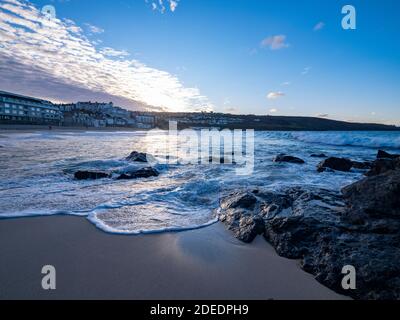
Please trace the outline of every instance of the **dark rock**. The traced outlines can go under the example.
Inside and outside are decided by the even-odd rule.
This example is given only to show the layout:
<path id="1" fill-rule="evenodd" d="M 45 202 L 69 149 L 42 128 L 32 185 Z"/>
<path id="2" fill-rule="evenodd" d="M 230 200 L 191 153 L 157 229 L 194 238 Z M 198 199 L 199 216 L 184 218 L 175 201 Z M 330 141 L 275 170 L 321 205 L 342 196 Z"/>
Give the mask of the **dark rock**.
<path id="1" fill-rule="evenodd" d="M 221 208 L 226 209 L 235 209 L 237 208 L 250 209 L 254 208 L 255 203 L 257 202 L 257 198 L 251 193 L 242 193 L 238 192 L 240 193 L 235 193 L 227 197 L 223 198 L 222 199 L 220 203 Z"/>
<path id="2" fill-rule="evenodd" d="M 400 222 L 400 199 L 399 194 L 400 171 L 389 171 L 382 175 L 365 179 L 343 190 L 343 194 L 321 189 L 289 188 L 278 193 L 257 189 L 258 192 L 237 192 L 223 198 L 218 214 L 219 218 L 237 238 L 245 242 L 250 242 L 262 231 L 266 240 L 270 242 L 281 256 L 300 260 L 300 266 L 306 271 L 314 275 L 318 281 L 337 292 L 358 299 L 400 299 Z M 357 272 L 357 289 L 345 291 L 341 285 L 343 277 L 342 268 L 347 265 L 353 265 Z"/>
<path id="3" fill-rule="evenodd" d="M 159 176 L 159 172 L 155 169 L 150 167 L 146 167 L 148 168 L 143 168 L 138 170 L 127 173 L 124 173 L 117 177 L 117 180 L 129 180 L 142 178 L 146 178 L 155 177 Z"/>
<path id="4" fill-rule="evenodd" d="M 310 157 L 319 158 L 327 158 L 327 155 L 326 155 L 322 153 L 320 154 L 311 154 Z"/>
<path id="5" fill-rule="evenodd" d="M 379 150 L 377 155 L 377 159 L 395 159 L 400 157 L 400 155 L 392 154 L 389 153 L 385 151 L 381 150 Z"/>
<path id="6" fill-rule="evenodd" d="M 381 158 L 383 159 L 378 159 L 376 160 L 372 163 L 370 171 L 366 173 L 366 176 L 374 176 L 382 174 L 391 170 L 395 170 L 400 169 L 400 158 L 391 159 L 387 159 Z"/>
<path id="7" fill-rule="evenodd" d="M 134 162 L 149 163 L 147 162 L 153 161 L 155 160 L 153 156 L 150 155 L 145 153 L 141 153 L 134 151 L 126 158 L 127 161 Z"/>
<path id="8" fill-rule="evenodd" d="M 352 161 L 352 168 L 363 170 L 367 170 L 372 168 L 372 162 L 365 161 L 365 162 Z"/>
<path id="9" fill-rule="evenodd" d="M 323 172 L 327 170 L 325 169 L 332 169 L 338 171 L 346 172 L 350 171 L 353 166 L 353 162 L 350 160 L 345 158 L 341 158 L 331 157 L 324 160 L 319 164 L 317 168 L 318 172 Z"/>
<path id="10" fill-rule="evenodd" d="M 296 157 L 283 154 L 281 154 L 277 156 L 273 159 L 273 162 L 283 162 L 299 164 L 304 164 L 305 162 L 305 161 L 301 159 Z"/>
<path id="11" fill-rule="evenodd" d="M 361 211 L 374 216 L 396 216 L 400 218 L 400 170 L 391 170 L 379 175 L 366 178 L 351 185 L 346 187 L 342 190 L 343 196 L 350 208 L 350 212 Z"/>
<path id="12" fill-rule="evenodd" d="M 103 172 L 85 171 L 78 171 L 74 174 L 74 178 L 77 180 L 93 180 L 106 178 L 110 178 L 110 174 Z"/>

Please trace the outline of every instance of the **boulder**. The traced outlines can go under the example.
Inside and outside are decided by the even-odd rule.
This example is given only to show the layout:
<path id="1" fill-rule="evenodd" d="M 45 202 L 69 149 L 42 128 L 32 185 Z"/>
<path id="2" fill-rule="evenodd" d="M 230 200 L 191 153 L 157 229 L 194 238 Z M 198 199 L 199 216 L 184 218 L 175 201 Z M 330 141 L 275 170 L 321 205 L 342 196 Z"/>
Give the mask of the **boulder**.
<path id="1" fill-rule="evenodd" d="M 350 212 L 356 212 L 360 211 L 369 215 L 382 217 L 387 216 L 395 216 L 400 218 L 400 170 L 391 170 L 381 174 L 366 178 L 342 189 L 343 196 L 350 209 Z"/>
<path id="2" fill-rule="evenodd" d="M 374 161 L 371 166 L 370 171 L 366 172 L 366 176 L 374 176 L 382 174 L 392 170 L 396 170 L 400 169 L 400 158 L 390 159 L 386 158 L 382 158 Z"/>
<path id="3" fill-rule="evenodd" d="M 297 157 L 292 156 L 283 154 L 281 154 L 277 156 L 273 159 L 273 162 L 284 162 L 298 164 L 304 164 L 305 162 L 305 161 Z"/>
<path id="4" fill-rule="evenodd" d="M 126 159 L 127 161 L 134 162 L 148 163 L 148 162 L 156 160 L 154 158 L 154 157 L 149 154 L 137 152 L 138 151 L 133 151 Z"/>
<path id="5" fill-rule="evenodd" d="M 77 171 L 76 173 L 75 171 L 74 178 L 77 180 L 93 180 L 106 178 L 110 178 L 110 174 L 104 172 L 88 171 Z"/>
<path id="6" fill-rule="evenodd" d="M 264 237 L 276 250 L 279 255 L 288 258 L 300 260 L 301 268 L 314 275 L 319 282 L 341 294 L 348 295 L 356 299 L 400 299 L 400 222 L 398 189 L 399 175 L 395 170 L 382 175 L 366 179 L 345 189 L 343 194 L 329 190 L 292 187 L 279 192 L 262 190 L 235 192 L 224 197 L 218 211 L 218 217 L 237 238 L 245 242 L 251 242 L 258 234 L 263 233 Z M 341 285 L 343 277 L 342 268 L 347 265 L 355 266 L 357 273 L 357 290 L 344 290 Z"/>
<path id="7" fill-rule="evenodd" d="M 310 157 L 319 158 L 328 158 L 326 157 L 328 156 L 323 153 L 319 154 L 311 154 Z"/>
<path id="8" fill-rule="evenodd" d="M 352 168 L 363 170 L 367 170 L 372 168 L 372 162 L 367 161 L 363 162 L 356 161 L 352 161 Z"/>
<path id="9" fill-rule="evenodd" d="M 400 157 L 400 155 L 395 154 L 391 154 L 383 150 L 379 150 L 377 155 L 377 159 L 395 159 Z"/>
<path id="10" fill-rule="evenodd" d="M 148 168 L 144 168 L 130 172 L 121 174 L 117 178 L 117 180 L 129 180 L 142 178 L 146 178 L 155 177 L 159 176 L 159 172 L 155 169 L 151 167 L 146 167 Z"/>
<path id="11" fill-rule="evenodd" d="M 353 166 L 353 162 L 350 160 L 345 158 L 341 158 L 331 157 L 324 160 L 319 164 L 317 168 L 318 172 L 323 172 L 327 170 L 328 169 L 330 169 L 338 171 L 346 172 L 350 171 Z"/>

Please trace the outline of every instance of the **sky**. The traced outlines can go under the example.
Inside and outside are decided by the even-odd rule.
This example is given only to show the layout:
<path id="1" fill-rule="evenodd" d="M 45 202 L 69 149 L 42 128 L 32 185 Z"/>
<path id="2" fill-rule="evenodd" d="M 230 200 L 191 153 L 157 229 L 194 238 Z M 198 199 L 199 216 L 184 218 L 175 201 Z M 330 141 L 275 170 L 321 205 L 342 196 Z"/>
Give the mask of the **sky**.
<path id="1" fill-rule="evenodd" d="M 89 101 L 111 101 L 126 108 L 174 111 L 211 111 L 241 114 L 313 116 L 350 121 L 383 123 L 400 125 L 400 0 L 279 0 L 30 0 L 0 0 L 0 90 L 10 91 L 60 102 Z M 342 7 L 350 3 L 356 10 L 356 29 L 345 30 L 342 26 Z M 40 12 L 49 5 L 55 8 L 55 17 Z"/>

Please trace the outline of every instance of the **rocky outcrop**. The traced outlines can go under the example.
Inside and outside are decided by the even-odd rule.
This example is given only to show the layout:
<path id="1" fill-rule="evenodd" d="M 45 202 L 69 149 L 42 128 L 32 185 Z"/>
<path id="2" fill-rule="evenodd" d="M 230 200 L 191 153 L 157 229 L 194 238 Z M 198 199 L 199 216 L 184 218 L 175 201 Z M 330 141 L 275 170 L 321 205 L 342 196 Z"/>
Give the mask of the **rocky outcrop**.
<path id="1" fill-rule="evenodd" d="M 400 170 L 400 156 L 396 155 L 392 155 L 384 151 L 380 150 L 379 152 L 378 150 L 377 160 L 374 161 L 371 165 L 370 171 L 366 172 L 366 176 L 374 176 L 382 174 L 392 170 Z"/>
<path id="2" fill-rule="evenodd" d="M 152 162 L 155 160 L 153 156 L 149 154 L 145 153 L 141 153 L 136 151 L 133 151 L 126 159 L 127 161 L 134 162 L 138 162 L 145 163 Z"/>
<path id="3" fill-rule="evenodd" d="M 377 155 L 377 159 L 395 159 L 400 157 L 400 155 L 398 154 L 391 154 L 385 151 L 381 150 L 379 150 Z"/>
<path id="4" fill-rule="evenodd" d="M 277 156 L 273 159 L 273 162 L 278 162 L 276 163 L 283 162 L 298 164 L 304 164 L 305 162 L 305 161 L 297 157 L 292 156 L 283 154 L 281 154 Z"/>
<path id="5" fill-rule="evenodd" d="M 218 216 L 240 241 L 251 242 L 258 234 L 263 234 L 266 240 L 271 243 L 280 255 L 292 259 L 299 259 L 302 268 L 315 276 L 318 281 L 338 292 L 359 299 L 400 299 L 400 170 L 391 170 L 381 175 L 367 178 L 343 189 L 342 193 L 322 189 L 290 188 L 277 192 L 258 190 L 238 192 L 225 196 L 221 201 Z M 357 274 L 357 289 L 345 291 L 341 285 L 343 277 L 342 270 L 345 265 L 355 266 Z"/>
<path id="6" fill-rule="evenodd" d="M 159 176 L 159 172 L 155 169 L 151 167 L 148 167 L 144 168 L 129 172 L 120 174 L 117 178 L 117 180 L 129 180 L 142 178 L 146 178 L 155 177 Z"/>
<path id="7" fill-rule="evenodd" d="M 326 157 L 328 156 L 323 153 L 319 154 L 311 154 L 310 157 L 317 158 L 328 158 Z"/>
<path id="8" fill-rule="evenodd" d="M 74 178 L 77 180 L 93 180 L 106 178 L 110 178 L 112 176 L 109 174 L 104 172 L 90 171 L 77 171 L 76 173 L 75 171 Z"/>
<path id="9" fill-rule="evenodd" d="M 352 161 L 352 168 L 362 170 L 367 170 L 372 168 L 372 162 L 367 161 L 363 162 L 356 161 Z"/>
<path id="10" fill-rule="evenodd" d="M 346 172 L 350 171 L 353 166 L 353 162 L 351 160 L 344 158 L 331 157 L 324 160 L 319 164 L 317 168 L 318 172 L 323 172 L 329 169 L 335 170 L 338 171 Z"/>
<path id="11" fill-rule="evenodd" d="M 400 170 L 392 170 L 379 175 L 373 176 L 362 180 L 346 187 L 342 190 L 344 199 L 348 204 L 351 214 L 355 212 L 360 212 L 364 214 L 366 219 L 373 217 L 385 218 L 386 217 L 396 217 L 400 219 Z"/>

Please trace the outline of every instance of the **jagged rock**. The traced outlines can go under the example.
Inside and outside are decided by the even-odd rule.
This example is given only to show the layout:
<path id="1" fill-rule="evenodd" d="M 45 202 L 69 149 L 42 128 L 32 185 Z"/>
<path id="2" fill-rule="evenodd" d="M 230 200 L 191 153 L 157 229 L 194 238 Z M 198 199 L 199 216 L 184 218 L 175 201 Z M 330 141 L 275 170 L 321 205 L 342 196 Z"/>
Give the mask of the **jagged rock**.
<path id="1" fill-rule="evenodd" d="M 328 169 L 333 169 L 333 170 L 346 172 L 350 171 L 353 166 L 353 162 L 350 160 L 345 158 L 341 158 L 331 157 L 324 160 L 319 164 L 317 168 L 318 172 L 323 172 L 327 170 Z"/>
<path id="2" fill-rule="evenodd" d="M 382 174 L 391 170 L 393 170 L 400 169 L 400 158 L 390 159 L 381 158 L 376 160 L 372 163 L 371 168 L 366 174 L 366 176 L 374 176 Z"/>
<path id="3" fill-rule="evenodd" d="M 352 161 L 352 168 L 363 170 L 367 170 L 372 168 L 372 162 L 365 161 L 365 162 Z"/>
<path id="4" fill-rule="evenodd" d="M 257 201 L 257 199 L 254 193 L 236 193 L 234 194 L 222 199 L 220 203 L 222 209 L 234 209 L 239 208 L 248 209 L 252 209 Z"/>
<path id="5" fill-rule="evenodd" d="M 133 151 L 126 159 L 128 161 L 132 162 L 136 162 L 147 163 L 151 161 L 154 161 L 154 157 L 153 157 L 149 154 Z"/>
<path id="6" fill-rule="evenodd" d="M 273 159 L 273 162 L 283 162 L 299 164 L 304 164 L 305 162 L 305 161 L 297 157 L 292 156 L 283 154 L 281 154 L 277 156 Z"/>
<path id="7" fill-rule="evenodd" d="M 117 177 L 117 180 L 129 180 L 133 179 L 146 178 L 155 177 L 159 176 L 159 172 L 156 169 L 149 167 L 145 168 L 143 168 L 138 170 L 122 174 Z"/>
<path id="8" fill-rule="evenodd" d="M 366 178 L 351 185 L 346 187 L 342 190 L 345 201 L 349 206 L 351 211 L 361 211 L 373 216 L 396 216 L 400 218 L 400 170 L 391 170 L 379 175 Z"/>
<path id="9" fill-rule="evenodd" d="M 104 172 L 86 171 L 77 171 L 76 173 L 75 171 L 74 178 L 77 180 L 93 180 L 106 178 L 110 178 L 110 174 Z"/>
<path id="10" fill-rule="evenodd" d="M 320 154 L 311 154 L 310 157 L 319 158 L 327 158 L 327 155 L 326 155 L 322 153 Z"/>
<path id="11" fill-rule="evenodd" d="M 218 213 L 219 218 L 234 234 L 239 239 L 250 243 L 263 229 L 265 239 L 270 242 L 281 256 L 299 260 L 302 268 L 315 276 L 318 281 L 339 293 L 358 299 L 400 299 L 400 222 L 400 200 L 399 193 L 400 171 L 391 170 L 382 175 L 365 179 L 344 189 L 342 193 L 322 189 L 290 188 L 277 192 L 259 190 L 236 192 L 223 198 Z M 357 272 L 357 289 L 345 291 L 340 285 L 343 278 L 342 268 L 347 265 L 353 265 Z"/>
<path id="12" fill-rule="evenodd" d="M 400 155 L 392 154 L 389 153 L 385 151 L 381 150 L 379 150 L 377 155 L 377 159 L 395 159 L 400 157 Z"/>

